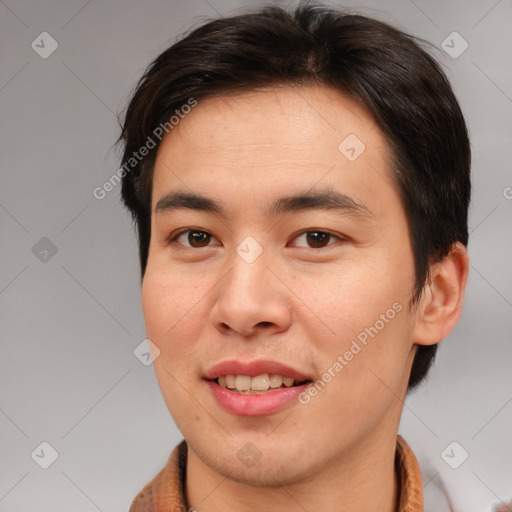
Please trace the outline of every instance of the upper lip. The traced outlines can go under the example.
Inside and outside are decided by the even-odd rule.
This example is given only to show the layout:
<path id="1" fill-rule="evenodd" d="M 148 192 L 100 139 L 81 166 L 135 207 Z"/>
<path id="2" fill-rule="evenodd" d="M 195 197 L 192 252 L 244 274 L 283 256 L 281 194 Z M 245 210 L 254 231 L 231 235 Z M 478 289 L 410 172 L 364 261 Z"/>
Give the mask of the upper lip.
<path id="1" fill-rule="evenodd" d="M 292 377 L 296 381 L 313 380 L 310 376 L 280 362 L 273 360 L 256 360 L 247 362 L 236 360 L 225 360 L 211 367 L 206 373 L 205 378 L 209 380 L 213 380 L 224 375 L 245 375 L 253 377 L 264 374 L 276 374 L 285 377 Z"/>

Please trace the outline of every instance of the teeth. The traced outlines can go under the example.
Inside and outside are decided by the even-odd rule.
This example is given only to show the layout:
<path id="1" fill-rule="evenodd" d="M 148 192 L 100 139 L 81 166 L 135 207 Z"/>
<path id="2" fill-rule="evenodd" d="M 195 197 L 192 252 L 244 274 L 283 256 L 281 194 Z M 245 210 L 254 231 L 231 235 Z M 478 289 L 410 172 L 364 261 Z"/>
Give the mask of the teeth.
<path id="1" fill-rule="evenodd" d="M 281 387 L 281 386 L 283 382 L 283 378 L 279 375 L 275 375 L 275 374 L 270 376 L 270 387 L 272 388 L 276 388 Z"/>
<path id="2" fill-rule="evenodd" d="M 292 387 L 295 381 L 290 377 L 285 377 L 275 374 L 262 374 L 251 378 L 252 377 L 245 375 L 229 375 L 221 376 L 217 379 L 219 385 L 238 392 L 247 393 L 252 391 L 257 392 L 264 392 L 283 387 Z"/>
<path id="3" fill-rule="evenodd" d="M 251 381 L 251 388 L 254 390 L 262 391 L 270 389 L 269 388 L 269 376 L 268 374 L 264 374 L 252 378 Z"/>
<path id="4" fill-rule="evenodd" d="M 283 380 L 283 384 L 288 387 L 291 387 L 293 385 L 294 381 L 294 379 L 289 377 L 284 377 Z"/>
<path id="5" fill-rule="evenodd" d="M 226 378 L 226 387 L 233 389 L 237 388 L 236 387 L 235 384 L 236 376 L 234 375 L 228 375 L 224 378 Z M 220 382 L 219 383 L 220 385 Z"/>
<path id="6" fill-rule="evenodd" d="M 251 389 L 251 377 L 243 375 L 237 375 L 235 381 L 235 386 L 238 392 L 239 391 L 247 391 Z"/>

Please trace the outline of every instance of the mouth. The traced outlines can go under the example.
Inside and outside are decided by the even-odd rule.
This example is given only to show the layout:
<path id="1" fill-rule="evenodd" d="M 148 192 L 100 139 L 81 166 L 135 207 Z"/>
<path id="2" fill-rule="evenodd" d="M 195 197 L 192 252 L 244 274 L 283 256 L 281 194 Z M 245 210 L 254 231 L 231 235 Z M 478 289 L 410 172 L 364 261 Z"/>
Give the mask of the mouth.
<path id="1" fill-rule="evenodd" d="M 275 392 L 281 389 L 285 389 L 304 385 L 312 382 L 311 379 L 296 380 L 295 378 L 278 374 L 272 374 L 265 373 L 251 377 L 250 375 L 234 374 L 221 375 L 213 380 L 216 384 L 233 392 L 242 394 L 255 395 Z"/>
<path id="2" fill-rule="evenodd" d="M 280 389 L 290 388 L 313 382 L 308 379 L 297 381 L 292 377 L 287 377 L 277 374 L 272 374 L 264 373 L 253 377 L 246 375 L 222 375 L 213 380 L 216 384 L 233 392 L 248 395 L 261 395 L 267 393 L 271 393 Z"/>
<path id="3" fill-rule="evenodd" d="M 299 396 L 313 381 L 313 377 L 285 364 L 272 360 L 256 360 L 249 362 L 245 362 L 237 360 L 228 360 L 217 364 L 210 368 L 203 377 L 206 381 L 215 400 L 223 409 L 232 414 L 243 416 L 259 416 L 270 415 L 281 411 L 297 402 Z"/>

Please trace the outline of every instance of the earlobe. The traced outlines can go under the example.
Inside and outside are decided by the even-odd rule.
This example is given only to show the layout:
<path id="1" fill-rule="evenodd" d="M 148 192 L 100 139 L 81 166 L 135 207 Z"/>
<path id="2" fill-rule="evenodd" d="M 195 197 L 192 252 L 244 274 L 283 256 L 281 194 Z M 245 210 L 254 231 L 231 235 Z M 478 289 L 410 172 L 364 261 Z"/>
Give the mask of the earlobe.
<path id="1" fill-rule="evenodd" d="M 460 318 L 469 268 L 469 260 L 466 247 L 457 241 L 452 247 L 449 254 L 441 261 L 431 265 L 431 275 L 429 283 L 426 283 L 417 309 L 416 322 L 413 334 L 413 342 L 420 345 L 433 345 L 443 340 L 454 327 Z"/>

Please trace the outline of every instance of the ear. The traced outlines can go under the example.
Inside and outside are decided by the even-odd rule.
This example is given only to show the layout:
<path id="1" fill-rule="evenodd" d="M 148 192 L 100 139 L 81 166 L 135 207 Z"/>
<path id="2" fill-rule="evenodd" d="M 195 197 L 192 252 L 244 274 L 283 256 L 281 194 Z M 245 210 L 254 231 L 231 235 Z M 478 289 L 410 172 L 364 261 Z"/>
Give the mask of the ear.
<path id="1" fill-rule="evenodd" d="M 433 345 L 443 340 L 454 327 L 460 318 L 469 269 L 469 260 L 466 247 L 457 241 L 452 247 L 448 255 L 440 261 L 431 266 L 431 273 L 429 282 L 425 284 L 420 302 L 417 308 L 415 327 L 413 333 L 413 342 L 419 345 Z"/>

